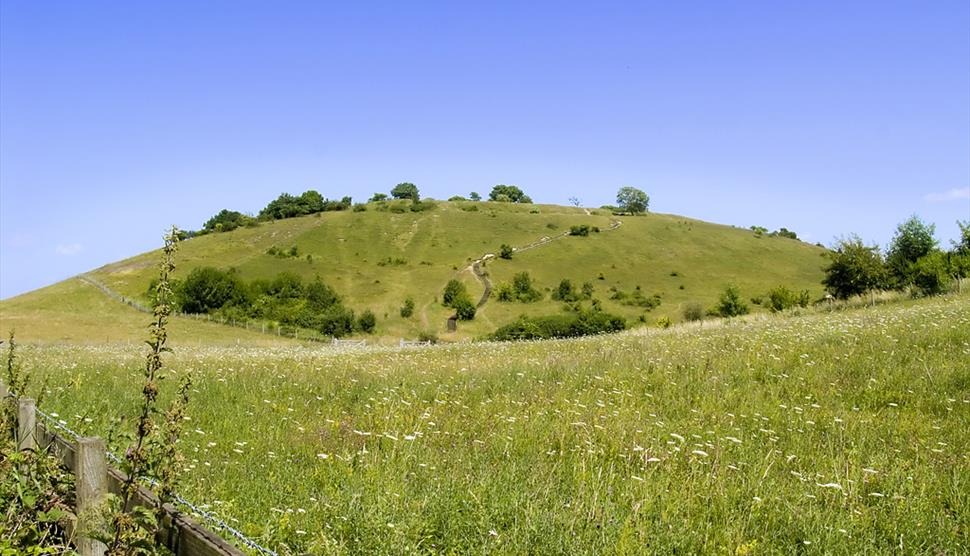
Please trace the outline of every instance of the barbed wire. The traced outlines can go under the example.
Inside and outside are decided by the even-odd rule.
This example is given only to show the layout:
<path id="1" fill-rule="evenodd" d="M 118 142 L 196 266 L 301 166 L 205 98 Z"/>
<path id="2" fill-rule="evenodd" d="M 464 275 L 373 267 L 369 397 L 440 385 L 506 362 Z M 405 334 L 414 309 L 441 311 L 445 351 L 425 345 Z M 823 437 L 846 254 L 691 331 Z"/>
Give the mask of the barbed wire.
<path id="1" fill-rule="evenodd" d="M 262 546 L 255 542 L 240 531 L 213 514 L 196 505 L 177 493 L 173 493 L 173 499 L 180 505 L 188 509 L 208 523 L 229 534 L 245 546 L 267 556 L 279 556 L 276 552 Z M 36 412 L 52 426 L 66 434 L 76 441 L 80 440 L 82 436 L 53 415 L 47 413 L 37 407 Z M 122 464 L 122 459 L 107 450 L 104 455 L 115 464 Z M 142 476 L 138 480 L 156 488 L 160 484 L 154 479 Z"/>

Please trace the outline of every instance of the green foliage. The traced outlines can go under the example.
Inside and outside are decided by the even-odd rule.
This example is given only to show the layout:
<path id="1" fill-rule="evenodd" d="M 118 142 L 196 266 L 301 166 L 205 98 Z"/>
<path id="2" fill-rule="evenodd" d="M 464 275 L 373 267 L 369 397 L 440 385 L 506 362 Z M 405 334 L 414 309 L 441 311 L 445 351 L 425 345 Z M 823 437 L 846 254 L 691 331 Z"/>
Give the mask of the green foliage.
<path id="1" fill-rule="evenodd" d="M 357 203 L 353 205 L 352 211 L 355 213 L 366 212 L 367 210 L 367 205 L 363 203 Z"/>
<path id="2" fill-rule="evenodd" d="M 234 274 L 210 267 L 197 267 L 190 272 L 188 276 L 178 287 L 176 295 L 178 305 L 182 311 L 189 313 L 204 313 L 221 308 L 227 305 L 243 305 L 248 303 L 248 295 L 245 286 L 239 278 Z"/>
<path id="3" fill-rule="evenodd" d="M 684 305 L 682 313 L 684 320 L 688 322 L 691 322 L 703 320 L 705 313 L 703 305 L 696 302 L 689 302 Z"/>
<path id="4" fill-rule="evenodd" d="M 412 212 L 419 212 L 428 211 L 434 209 L 438 204 L 432 199 L 425 199 L 420 201 L 415 201 L 410 204 L 409 209 Z"/>
<path id="5" fill-rule="evenodd" d="M 891 276 L 897 284 L 901 286 L 913 283 L 913 266 L 920 259 L 937 249 L 937 241 L 934 237 L 935 225 L 925 223 L 914 215 L 898 226 L 887 253 L 886 264 Z"/>
<path id="6" fill-rule="evenodd" d="M 778 230 L 770 234 L 773 236 L 782 237 L 795 240 L 798 240 L 797 234 L 795 232 L 791 231 L 783 227 Z"/>
<path id="7" fill-rule="evenodd" d="M 641 190 L 627 186 L 622 188 L 618 191 L 616 201 L 621 211 L 631 214 L 639 214 L 647 212 L 649 205 L 649 196 Z"/>
<path id="8" fill-rule="evenodd" d="M 479 193 L 472 191 L 469 195 L 469 199 L 472 201 L 481 201 L 481 197 Z"/>
<path id="9" fill-rule="evenodd" d="M 240 227 L 255 225 L 258 221 L 254 218 L 236 211 L 232 211 L 227 209 L 224 209 L 204 223 L 203 228 L 206 232 L 228 232 Z"/>
<path id="10" fill-rule="evenodd" d="M 568 302 L 573 302 L 577 301 L 581 298 L 577 293 L 573 284 L 569 279 L 562 279 L 558 287 L 553 291 L 552 296 L 553 300 Z"/>
<path id="11" fill-rule="evenodd" d="M 489 195 L 489 200 L 497 202 L 506 202 L 531 204 L 532 200 L 519 188 L 515 186 L 505 185 L 495 185 Z"/>
<path id="12" fill-rule="evenodd" d="M 368 202 L 380 202 L 385 201 L 389 198 L 387 194 L 383 193 L 374 193 L 370 199 L 369 198 Z"/>
<path id="13" fill-rule="evenodd" d="M 759 237 L 768 232 L 768 228 L 761 226 L 751 226 L 750 229 L 754 232 L 756 236 L 760 236 Z"/>
<path id="14" fill-rule="evenodd" d="M 373 333 L 376 327 L 376 315 L 370 310 L 364 310 L 358 318 L 357 325 L 358 329 L 363 332 L 368 334 Z"/>
<path id="15" fill-rule="evenodd" d="M 874 289 L 886 288 L 888 276 L 885 264 L 877 246 L 866 246 L 859 237 L 853 235 L 846 239 L 841 239 L 836 247 L 829 253 L 830 263 L 825 269 L 825 276 L 822 283 L 833 296 L 842 299 L 862 294 Z"/>
<path id="16" fill-rule="evenodd" d="M 308 215 L 328 211 L 341 211 L 349 209 L 352 205 L 352 198 L 348 196 L 343 198 L 339 201 L 325 199 L 321 194 L 313 190 L 309 190 L 297 197 L 284 192 L 276 199 L 270 202 L 259 214 L 259 218 L 263 220 L 276 220 Z"/>
<path id="17" fill-rule="evenodd" d="M 919 259 L 909 267 L 907 274 L 912 285 L 920 295 L 937 295 L 944 292 L 951 281 L 950 266 L 947 255 L 941 251 L 933 251 Z"/>
<path id="18" fill-rule="evenodd" d="M 606 333 L 618 332 L 626 328 L 624 318 L 604 312 L 587 310 L 583 311 L 538 317 L 529 317 L 523 316 L 514 322 L 499 328 L 489 337 L 496 341 L 532 340 L 575 337 Z"/>
<path id="19" fill-rule="evenodd" d="M 965 221 L 956 221 L 961 233 L 959 241 L 953 241 L 953 250 L 956 254 L 963 255 L 970 255 L 970 220 Z"/>
<path id="20" fill-rule="evenodd" d="M 409 199 L 414 202 L 418 202 L 420 198 L 419 195 L 419 190 L 415 184 L 408 182 L 404 182 L 396 185 L 390 192 L 392 197 L 396 199 Z"/>
<path id="21" fill-rule="evenodd" d="M 477 309 L 476 306 L 469 296 L 467 294 L 460 297 L 454 302 L 453 307 L 456 311 L 457 320 L 468 321 L 473 320 L 476 314 Z"/>
<path id="22" fill-rule="evenodd" d="M 400 309 L 400 316 L 403 318 L 409 318 L 413 315 L 415 307 L 415 303 L 412 297 L 407 297 L 404 302 Z"/>
<path id="23" fill-rule="evenodd" d="M 664 329 L 668 328 L 672 325 L 670 318 L 667 316 L 660 316 L 656 321 L 656 327 Z"/>
<path id="24" fill-rule="evenodd" d="M 611 286 L 611 294 L 610 299 L 618 302 L 624 305 L 644 308 L 649 311 L 659 306 L 662 302 L 661 295 L 656 293 L 648 297 L 643 294 L 640 286 L 638 284 L 633 292 L 628 293 Z"/>
<path id="25" fill-rule="evenodd" d="M 514 250 L 510 245 L 506 244 L 502 244 L 500 248 L 500 252 L 499 254 L 500 258 L 508 260 L 512 259 Z"/>
<path id="26" fill-rule="evenodd" d="M 806 290 L 796 293 L 783 286 L 778 286 L 769 290 L 767 295 L 768 303 L 768 308 L 773 312 L 783 311 L 797 306 L 802 307 L 807 307 L 811 300 L 809 292 Z"/>
<path id="27" fill-rule="evenodd" d="M 581 225 L 574 225 L 570 227 L 569 235 L 574 236 L 578 236 L 585 237 L 589 235 L 590 231 L 590 226 L 585 224 Z"/>
<path id="28" fill-rule="evenodd" d="M 714 309 L 719 316 L 729 318 L 747 314 L 749 311 L 748 307 L 743 300 L 737 287 L 733 285 L 728 285 L 721 295 L 717 304 Z"/>
<path id="29" fill-rule="evenodd" d="M 442 304 L 447 307 L 454 307 L 456 302 L 463 297 L 468 297 L 467 287 L 460 281 L 456 279 L 451 279 L 446 285 L 442 298 Z"/>
<path id="30" fill-rule="evenodd" d="M 450 202 L 459 202 L 466 201 L 468 200 L 464 197 L 459 195 L 455 195 L 448 198 L 449 203 Z"/>

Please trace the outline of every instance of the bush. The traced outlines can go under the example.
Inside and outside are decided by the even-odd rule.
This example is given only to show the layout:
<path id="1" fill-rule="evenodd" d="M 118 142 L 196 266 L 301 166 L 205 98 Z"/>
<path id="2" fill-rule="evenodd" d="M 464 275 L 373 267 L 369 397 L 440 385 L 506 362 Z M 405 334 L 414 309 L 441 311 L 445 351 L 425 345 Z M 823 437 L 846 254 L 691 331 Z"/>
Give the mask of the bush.
<path id="1" fill-rule="evenodd" d="M 579 297 L 572 283 L 569 279 L 562 279 L 557 289 L 553 291 L 552 296 L 554 300 L 566 302 L 573 302 L 578 301 Z"/>
<path id="2" fill-rule="evenodd" d="M 400 309 L 400 316 L 404 318 L 409 318 L 413 315 L 415 307 L 415 302 L 411 297 L 407 297 Z"/>
<path id="3" fill-rule="evenodd" d="M 200 267 L 192 270 L 183 282 L 179 284 L 176 294 L 177 302 L 183 312 L 190 313 L 204 313 L 234 304 L 244 305 L 248 303 L 248 293 L 244 284 L 234 274 L 222 271 L 212 267 Z"/>
<path id="4" fill-rule="evenodd" d="M 442 304 L 447 307 L 454 307 L 456 302 L 461 298 L 468 296 L 467 289 L 463 283 L 456 279 L 451 279 L 446 285 L 442 299 Z"/>
<path id="5" fill-rule="evenodd" d="M 368 334 L 373 332 L 376 327 L 376 315 L 370 310 L 365 310 L 360 316 L 357 321 L 357 326 L 359 330 Z"/>
<path id="6" fill-rule="evenodd" d="M 916 293 L 925 296 L 943 293 L 951 281 L 951 277 L 948 271 L 947 255 L 940 251 L 935 251 L 920 258 L 907 270 Z"/>
<path id="7" fill-rule="evenodd" d="M 438 336 L 433 332 L 423 331 L 418 334 L 418 340 L 424 342 L 429 342 L 433 344 L 438 344 L 439 340 Z"/>
<path id="8" fill-rule="evenodd" d="M 590 227 L 587 225 L 575 225 L 570 227 L 569 235 L 574 236 L 578 236 L 585 237 L 589 235 L 590 231 Z"/>
<path id="9" fill-rule="evenodd" d="M 381 193 L 376 193 L 367 201 L 370 202 L 378 202 L 385 201 L 389 198 L 387 194 Z"/>
<path id="10" fill-rule="evenodd" d="M 224 209 L 218 213 L 203 224 L 203 230 L 207 232 L 227 232 L 243 226 L 255 225 L 257 222 L 255 218 L 232 210 Z"/>
<path id="11" fill-rule="evenodd" d="M 515 186 L 503 185 L 495 185 L 490 193 L 489 197 L 490 201 L 501 202 L 522 203 L 531 204 L 532 200 L 519 188 Z"/>
<path id="12" fill-rule="evenodd" d="M 617 332 L 626 329 L 626 324 L 622 317 L 598 311 L 582 311 L 575 313 L 569 313 L 539 317 L 527 317 L 523 316 L 514 322 L 499 328 L 491 335 L 491 339 L 500 341 L 519 340 L 528 340 L 575 337 L 603 333 Z"/>
<path id="13" fill-rule="evenodd" d="M 540 300 L 544 295 L 534 287 L 531 277 L 528 272 L 521 272 L 514 275 L 512 285 L 517 300 L 521 302 L 528 303 L 534 302 Z"/>
<path id="14" fill-rule="evenodd" d="M 468 200 L 464 197 L 459 195 L 454 195 L 456 196 L 449 197 L 448 200 L 450 202 L 458 202 L 464 201 Z"/>
<path id="15" fill-rule="evenodd" d="M 705 311 L 702 305 L 696 302 L 690 302 L 685 305 L 682 312 L 684 320 L 690 322 L 699 321 L 703 319 L 705 315 Z"/>
<path id="16" fill-rule="evenodd" d="M 858 236 L 851 236 L 846 239 L 841 239 L 835 249 L 828 253 L 831 261 L 828 267 L 824 269 L 826 275 L 822 282 L 830 293 L 837 298 L 844 299 L 854 296 L 863 294 L 871 290 L 886 288 L 888 281 L 888 272 L 878 246 L 866 246 Z"/>
<path id="17" fill-rule="evenodd" d="M 473 320 L 476 314 L 477 309 L 474 303 L 467 294 L 455 300 L 454 307 L 458 320 L 465 321 Z"/>
<path id="18" fill-rule="evenodd" d="M 657 319 L 656 323 L 657 327 L 664 329 L 671 327 L 671 321 L 669 317 L 665 316 L 662 316 Z"/>
<path id="19" fill-rule="evenodd" d="M 807 290 L 797 293 L 789 290 L 783 286 L 779 286 L 769 291 L 767 295 L 768 301 L 768 308 L 773 312 L 783 311 L 798 306 L 803 307 L 807 307 L 810 301 L 810 295 Z"/>
<path id="20" fill-rule="evenodd" d="M 729 284 L 721 295 L 718 304 L 714 307 L 714 311 L 720 316 L 728 318 L 747 314 L 749 312 L 748 307 L 744 302 L 737 287 Z"/>
<path id="21" fill-rule="evenodd" d="M 500 255 L 499 253 L 500 258 L 508 260 L 512 259 L 513 254 L 514 250 L 510 245 L 506 244 L 502 244 L 500 248 Z"/>
<path id="22" fill-rule="evenodd" d="M 364 212 L 368 209 L 367 208 L 366 204 L 360 203 L 358 203 L 353 205 L 353 207 L 352 211 L 356 213 L 360 212 Z"/>
<path id="23" fill-rule="evenodd" d="M 631 293 L 624 292 L 615 288 L 611 288 L 614 293 L 611 295 L 610 299 L 617 301 L 624 305 L 640 307 L 651 310 L 659 306 L 662 302 L 661 295 L 656 293 L 649 297 L 643 295 L 640 286 L 636 286 L 635 290 Z"/>

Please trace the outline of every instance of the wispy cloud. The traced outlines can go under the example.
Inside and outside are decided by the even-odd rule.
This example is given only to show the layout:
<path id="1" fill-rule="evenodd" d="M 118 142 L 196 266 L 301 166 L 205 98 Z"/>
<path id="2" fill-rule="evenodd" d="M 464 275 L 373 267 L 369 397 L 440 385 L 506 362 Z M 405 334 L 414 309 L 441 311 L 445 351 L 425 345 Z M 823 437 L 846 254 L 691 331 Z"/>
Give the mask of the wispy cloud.
<path id="1" fill-rule="evenodd" d="M 944 192 L 935 193 L 931 193 L 924 196 L 924 200 L 931 202 L 943 202 L 966 199 L 970 199 L 970 187 L 963 188 L 954 188 Z"/>
<path id="2" fill-rule="evenodd" d="M 73 243 L 71 244 L 62 244 L 58 245 L 55 249 L 56 253 L 63 256 L 73 256 L 79 254 L 83 249 L 82 245 L 78 243 Z"/>

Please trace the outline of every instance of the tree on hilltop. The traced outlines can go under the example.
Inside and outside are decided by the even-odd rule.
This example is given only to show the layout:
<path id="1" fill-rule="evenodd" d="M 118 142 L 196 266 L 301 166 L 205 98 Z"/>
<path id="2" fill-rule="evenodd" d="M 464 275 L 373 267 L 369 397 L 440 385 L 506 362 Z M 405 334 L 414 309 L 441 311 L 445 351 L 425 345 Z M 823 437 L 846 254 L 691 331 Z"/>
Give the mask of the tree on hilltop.
<path id="1" fill-rule="evenodd" d="M 505 185 L 500 184 L 493 187 L 489 195 L 489 200 L 497 202 L 501 202 L 520 203 L 531 204 L 532 200 L 519 188 L 515 186 Z"/>
<path id="2" fill-rule="evenodd" d="M 632 214 L 639 214 L 647 212 L 649 205 L 649 198 L 646 193 L 641 190 L 628 186 L 622 188 L 618 191 L 616 200 L 619 207 L 622 211 Z"/>
<path id="3" fill-rule="evenodd" d="M 409 199 L 415 202 L 419 202 L 419 192 L 417 186 L 412 183 L 404 182 L 395 186 L 390 192 L 392 197 L 396 199 Z"/>

